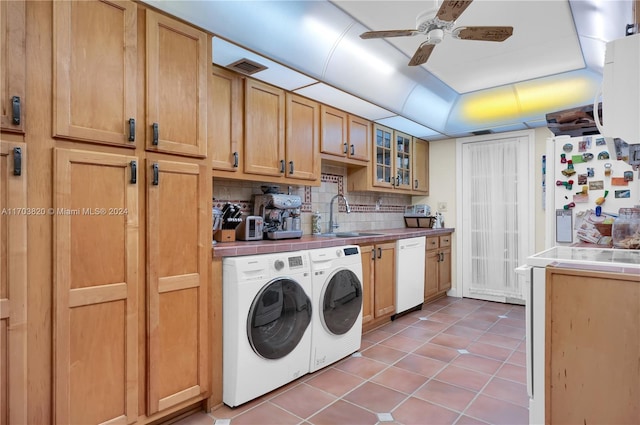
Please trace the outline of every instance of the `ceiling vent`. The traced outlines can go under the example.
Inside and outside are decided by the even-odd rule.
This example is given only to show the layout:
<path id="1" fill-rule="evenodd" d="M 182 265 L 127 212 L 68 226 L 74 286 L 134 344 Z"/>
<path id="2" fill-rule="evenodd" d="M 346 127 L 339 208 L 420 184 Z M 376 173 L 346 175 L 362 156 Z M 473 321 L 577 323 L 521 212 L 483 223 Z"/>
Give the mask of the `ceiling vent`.
<path id="1" fill-rule="evenodd" d="M 267 69 L 267 67 L 263 65 L 253 61 L 246 58 L 243 58 L 226 66 L 230 69 L 246 75 L 251 75 L 256 73 Z"/>
<path id="2" fill-rule="evenodd" d="M 473 131 L 471 132 L 473 135 L 478 136 L 491 134 L 495 133 L 492 130 L 488 129 L 489 130 L 485 130 Z"/>

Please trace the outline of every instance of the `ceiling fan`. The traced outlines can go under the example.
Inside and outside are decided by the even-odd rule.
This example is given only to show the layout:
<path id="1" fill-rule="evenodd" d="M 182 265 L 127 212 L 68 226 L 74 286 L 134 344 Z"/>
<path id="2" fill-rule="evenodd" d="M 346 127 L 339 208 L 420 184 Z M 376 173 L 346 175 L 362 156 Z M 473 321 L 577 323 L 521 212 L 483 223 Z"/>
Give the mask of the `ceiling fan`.
<path id="1" fill-rule="evenodd" d="M 416 66 L 426 63 L 435 46 L 443 40 L 446 31 L 454 38 L 465 40 L 475 40 L 499 42 L 504 41 L 513 34 L 513 26 L 471 26 L 452 29 L 456 21 L 472 2 L 474 0 L 444 0 L 439 9 L 437 7 L 420 14 L 416 19 L 416 29 L 371 31 L 365 32 L 359 36 L 363 39 L 381 38 L 422 35 L 427 35 L 428 39 L 420 45 L 409 62 L 408 66 Z"/>

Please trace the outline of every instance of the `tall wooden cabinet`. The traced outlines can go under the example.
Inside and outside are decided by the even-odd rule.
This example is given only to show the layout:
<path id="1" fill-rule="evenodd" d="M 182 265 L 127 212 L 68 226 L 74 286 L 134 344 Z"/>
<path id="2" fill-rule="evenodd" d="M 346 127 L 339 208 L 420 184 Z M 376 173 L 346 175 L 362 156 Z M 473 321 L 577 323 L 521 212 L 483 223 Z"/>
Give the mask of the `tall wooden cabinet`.
<path id="1" fill-rule="evenodd" d="M 425 302 L 444 296 L 451 287 L 451 233 L 446 235 L 427 237 L 426 241 L 424 297 Z"/>
<path id="2" fill-rule="evenodd" d="M 207 285 L 211 238 L 208 202 L 211 187 L 207 185 L 207 166 L 152 158 L 148 160 L 147 196 L 148 316 L 147 344 L 148 358 L 148 403 L 149 415 L 200 395 L 208 390 L 208 368 Z"/>
<path id="3" fill-rule="evenodd" d="M 0 130 L 20 133 L 24 133 L 24 111 L 26 76 L 26 31 L 25 20 L 26 14 L 24 1 L 1 1 L 0 7 Z"/>
<path id="4" fill-rule="evenodd" d="M 395 255 L 396 243 L 393 241 L 361 246 L 361 250 L 363 273 L 363 328 L 366 330 L 373 328 L 390 317 L 395 311 L 395 288 L 396 282 Z"/>
<path id="5" fill-rule="evenodd" d="M 25 144 L 0 141 L 0 372 L 0 424 L 20 424 L 27 423 L 27 248 L 27 220 L 29 213 L 27 209 L 26 154 Z M 41 210 L 33 210 L 34 214 L 42 214 Z"/>
<path id="6" fill-rule="evenodd" d="M 56 149 L 54 153 L 54 274 L 53 284 L 55 289 L 54 318 L 54 337 L 55 423 L 101 423 L 112 421 L 131 423 L 137 419 L 138 375 L 138 298 L 138 194 L 135 175 L 138 158 L 133 156 L 64 149 Z"/>
<path id="7" fill-rule="evenodd" d="M 53 423 L 149 422 L 204 399 L 209 392 L 208 279 L 211 237 L 211 168 L 207 158 L 207 92 L 210 61 L 210 37 L 201 31 L 131 1 L 53 2 L 53 94 L 52 99 L 54 147 L 53 176 L 53 327 Z"/>
<path id="8" fill-rule="evenodd" d="M 205 157 L 207 153 L 207 83 L 210 64 L 209 55 L 209 37 L 203 32 L 164 15 L 146 10 L 146 41 L 147 133 L 147 150 L 199 157 Z"/>
<path id="9" fill-rule="evenodd" d="M 136 139 L 136 126 L 140 120 L 137 114 L 137 51 L 138 47 L 137 32 L 137 6 L 134 2 L 78 1 L 53 2 L 54 21 L 53 86 L 54 93 L 53 126 L 54 136 L 96 143 L 135 147 Z"/>

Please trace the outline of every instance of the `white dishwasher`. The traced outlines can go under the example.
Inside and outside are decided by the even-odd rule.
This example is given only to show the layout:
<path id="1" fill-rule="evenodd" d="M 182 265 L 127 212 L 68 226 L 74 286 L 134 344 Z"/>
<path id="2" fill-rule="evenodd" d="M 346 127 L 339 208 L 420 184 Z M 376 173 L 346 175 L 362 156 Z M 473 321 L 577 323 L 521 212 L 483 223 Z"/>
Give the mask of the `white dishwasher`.
<path id="1" fill-rule="evenodd" d="M 396 314 L 391 318 L 393 319 L 400 314 L 410 310 L 419 309 L 424 301 L 425 256 L 426 236 L 398 240 L 396 247 Z"/>

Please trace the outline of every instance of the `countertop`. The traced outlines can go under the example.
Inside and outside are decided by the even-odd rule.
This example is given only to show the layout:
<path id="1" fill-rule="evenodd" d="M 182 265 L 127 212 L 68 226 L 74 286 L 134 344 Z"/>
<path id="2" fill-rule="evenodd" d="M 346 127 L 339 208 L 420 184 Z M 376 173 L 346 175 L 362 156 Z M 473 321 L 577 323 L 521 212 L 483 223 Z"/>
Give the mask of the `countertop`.
<path id="1" fill-rule="evenodd" d="M 213 257 L 225 257 L 283 252 L 348 245 L 359 245 L 382 242 L 421 236 L 437 236 L 455 232 L 453 228 L 441 228 L 437 229 L 427 228 L 392 228 L 394 229 L 368 230 L 363 231 L 379 234 L 374 236 L 363 236 L 342 238 L 305 235 L 297 239 L 270 240 L 250 241 L 218 242 L 212 249 Z"/>

